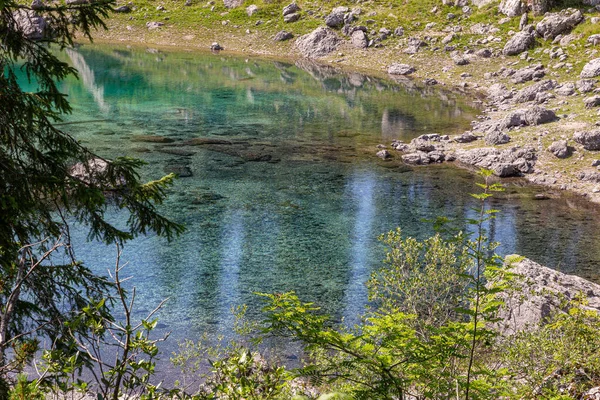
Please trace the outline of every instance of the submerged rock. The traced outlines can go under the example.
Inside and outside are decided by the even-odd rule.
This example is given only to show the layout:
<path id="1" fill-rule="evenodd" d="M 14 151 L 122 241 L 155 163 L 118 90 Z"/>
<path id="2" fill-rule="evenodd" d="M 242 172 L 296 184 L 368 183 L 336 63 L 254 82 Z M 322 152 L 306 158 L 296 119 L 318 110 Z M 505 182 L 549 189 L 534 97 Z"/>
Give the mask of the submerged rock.
<path id="1" fill-rule="evenodd" d="M 193 175 L 192 171 L 189 166 L 181 164 L 168 164 L 170 165 L 166 165 L 163 169 L 165 173 L 173 173 L 179 177 L 181 178 L 194 176 Z"/>
<path id="2" fill-rule="evenodd" d="M 175 141 L 173 139 L 162 136 L 154 135 L 134 135 L 131 139 L 131 141 L 136 142 L 158 143 L 171 143 Z"/>

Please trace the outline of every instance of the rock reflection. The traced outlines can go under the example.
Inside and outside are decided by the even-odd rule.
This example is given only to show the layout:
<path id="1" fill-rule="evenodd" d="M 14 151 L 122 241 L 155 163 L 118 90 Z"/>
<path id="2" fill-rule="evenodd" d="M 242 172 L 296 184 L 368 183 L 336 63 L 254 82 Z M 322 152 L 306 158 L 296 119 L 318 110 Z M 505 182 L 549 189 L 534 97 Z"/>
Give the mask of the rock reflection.
<path id="1" fill-rule="evenodd" d="M 64 50 L 69 57 L 73 65 L 77 70 L 80 77 L 84 85 L 92 95 L 98 107 L 103 113 L 108 114 L 110 110 L 110 105 L 105 101 L 104 90 L 104 86 L 97 84 L 93 70 L 86 61 L 84 56 L 75 50 L 68 48 Z"/>

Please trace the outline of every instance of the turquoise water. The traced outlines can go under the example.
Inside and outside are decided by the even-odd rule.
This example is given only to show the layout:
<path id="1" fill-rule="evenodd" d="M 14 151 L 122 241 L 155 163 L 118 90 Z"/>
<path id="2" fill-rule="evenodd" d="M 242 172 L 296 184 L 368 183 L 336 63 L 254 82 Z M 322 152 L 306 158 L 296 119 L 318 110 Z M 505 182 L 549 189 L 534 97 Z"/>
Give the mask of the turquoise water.
<path id="1" fill-rule="evenodd" d="M 171 344 L 183 338 L 196 338 L 204 332 L 230 333 L 234 321 L 229 308 L 243 303 L 250 306 L 249 318 L 258 318 L 256 292 L 297 291 L 303 299 L 317 302 L 337 319 L 355 323 L 367 300 L 363 283 L 385 256 L 377 236 L 400 225 L 407 234 L 423 238 L 433 233 L 430 225 L 422 220 L 444 214 L 461 222 L 472 216 L 474 175 L 448 166 L 409 169 L 397 162 L 382 162 L 374 156 L 377 144 L 434 132 L 453 134 L 463 132 L 477 113 L 467 101 L 448 91 L 343 71 L 305 61 L 295 63 L 199 53 L 176 53 L 122 47 L 86 46 L 69 52 L 64 57 L 80 70 L 81 79 L 61 83 L 75 109 L 62 128 L 105 157 L 136 156 L 149 162 L 141 174 L 151 180 L 175 170 L 191 176 L 179 178 L 162 210 L 168 216 L 187 225 L 187 233 L 171 243 L 151 235 L 134 240 L 126 246 L 123 256 L 138 292 L 138 317 L 165 298 L 170 298 L 160 314 L 159 332 L 172 331 Z M 507 181 L 508 191 L 492 201 L 502 213 L 489 229 L 493 239 L 502 242 L 499 252 L 506 254 L 517 252 L 549 266 L 599 281 L 600 248 L 596 240 L 599 230 L 595 209 L 569 197 L 543 201 L 532 200 L 540 188 L 524 187 L 520 180 Z M 114 265 L 114 249 L 95 243 L 85 243 L 85 232 L 78 230 L 77 255 L 100 273 Z"/>

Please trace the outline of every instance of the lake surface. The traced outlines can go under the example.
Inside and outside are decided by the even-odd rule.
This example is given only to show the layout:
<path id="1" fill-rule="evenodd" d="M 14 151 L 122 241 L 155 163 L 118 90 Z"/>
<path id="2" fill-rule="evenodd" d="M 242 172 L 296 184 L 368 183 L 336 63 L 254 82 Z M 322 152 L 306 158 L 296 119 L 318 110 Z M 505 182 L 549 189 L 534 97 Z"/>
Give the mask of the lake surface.
<path id="1" fill-rule="evenodd" d="M 83 46 L 64 55 L 80 71 L 81 79 L 60 84 L 75 109 L 62 128 L 105 157 L 134 156 L 149 162 L 142 175 L 153 180 L 173 170 L 192 175 L 178 179 L 162 209 L 166 215 L 187 225 L 187 233 L 171 243 L 151 235 L 130 242 L 122 255 L 138 292 L 139 315 L 169 298 L 160 316 L 159 332 L 172 331 L 171 341 L 198 337 L 204 332 L 229 334 L 234 320 L 229 310 L 236 305 L 249 304 L 251 318 L 259 318 L 255 310 L 260 304 L 254 292 L 281 292 L 295 290 L 302 299 L 315 301 L 339 320 L 356 322 L 367 301 L 364 282 L 385 256 L 377 236 L 399 226 L 409 235 L 424 238 L 434 231 L 423 219 L 444 215 L 461 223 L 473 214 L 474 199 L 468 194 L 476 191 L 474 175 L 448 166 L 409 168 L 397 162 L 382 162 L 375 157 L 376 145 L 433 132 L 452 134 L 464 132 L 477 112 L 467 100 L 443 89 L 420 86 L 408 80 L 398 81 L 345 72 L 303 60 L 296 63 L 201 53 L 175 53 L 127 47 Z M 596 209 L 571 197 L 542 201 L 532 200 L 542 189 L 524 186 L 520 180 L 507 181 L 508 191 L 492 200 L 501 213 L 489 228 L 492 238 L 503 243 L 498 250 L 501 254 L 520 253 L 548 266 L 599 281 L 600 249 L 596 238 L 600 232 Z M 113 249 L 96 243 L 84 243 L 85 231 L 78 230 L 77 255 L 99 273 L 113 266 L 115 256 Z"/>

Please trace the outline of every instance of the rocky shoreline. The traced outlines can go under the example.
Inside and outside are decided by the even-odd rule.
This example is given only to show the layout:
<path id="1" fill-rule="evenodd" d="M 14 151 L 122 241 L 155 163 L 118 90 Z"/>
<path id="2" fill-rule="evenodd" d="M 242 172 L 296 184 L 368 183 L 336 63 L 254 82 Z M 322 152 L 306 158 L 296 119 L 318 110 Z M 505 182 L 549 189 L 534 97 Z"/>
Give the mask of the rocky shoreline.
<path id="1" fill-rule="evenodd" d="M 200 27 L 190 30 L 177 27 L 174 21 L 157 27 L 124 25 L 136 17 L 109 19 L 109 30 L 95 35 L 102 41 L 199 48 L 276 57 L 306 58 L 338 66 L 387 73 L 390 78 L 419 80 L 428 86 L 449 86 L 484 97 L 481 115 L 472 124 L 472 130 L 448 139 L 441 131 L 422 136 L 409 143 L 381 143 L 378 155 L 384 159 L 398 157 L 408 164 L 421 165 L 451 161 L 459 166 L 491 168 L 499 177 L 521 176 L 533 183 L 546 186 L 553 190 L 574 192 L 600 204 L 600 120 L 599 116 L 600 92 L 596 79 L 600 74 L 600 59 L 596 48 L 600 41 L 600 35 L 587 33 L 600 29 L 600 5 L 590 4 L 582 9 L 568 9 L 537 15 L 534 9 L 521 1 L 492 1 L 442 0 L 411 26 L 381 27 L 367 7 L 334 7 L 329 12 L 324 5 L 313 11 L 314 4 L 294 3 L 282 6 L 279 13 L 286 29 L 274 33 L 256 22 L 244 34 L 242 25 L 230 26 L 226 21 L 229 11 L 220 13 L 224 23 L 214 28 Z M 310 19 L 320 21 L 322 25 L 303 35 L 294 32 L 299 23 Z M 262 7 L 239 3 L 225 9 L 246 8 L 249 24 Z M 469 21 L 478 13 L 479 7 L 495 16 L 486 23 Z M 433 22 L 424 24 L 429 19 L 444 17 L 449 21 L 444 27 Z M 201 8 L 218 11 L 219 4 L 211 1 Z"/>

